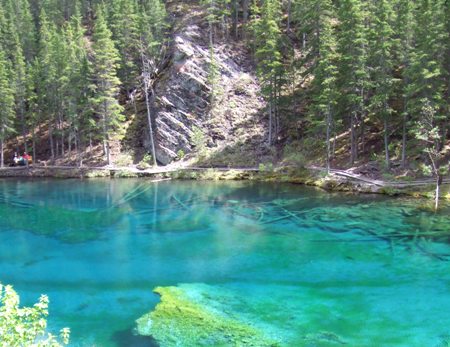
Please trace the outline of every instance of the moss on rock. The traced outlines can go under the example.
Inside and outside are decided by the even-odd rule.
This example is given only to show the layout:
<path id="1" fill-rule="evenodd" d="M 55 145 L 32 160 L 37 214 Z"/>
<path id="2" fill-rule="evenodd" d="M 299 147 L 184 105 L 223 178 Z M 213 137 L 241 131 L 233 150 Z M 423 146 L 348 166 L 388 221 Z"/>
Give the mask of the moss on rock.
<path id="1" fill-rule="evenodd" d="M 162 347 L 169 346 L 256 346 L 260 347 L 269 346 L 279 346 L 279 342 L 267 336 L 259 329 L 251 325 L 228 316 L 224 313 L 210 308 L 200 302 L 195 301 L 184 293 L 183 289 L 176 287 L 158 287 L 154 291 L 161 296 L 161 301 L 152 312 L 146 314 L 137 320 L 137 334 L 145 336 L 153 336 Z"/>

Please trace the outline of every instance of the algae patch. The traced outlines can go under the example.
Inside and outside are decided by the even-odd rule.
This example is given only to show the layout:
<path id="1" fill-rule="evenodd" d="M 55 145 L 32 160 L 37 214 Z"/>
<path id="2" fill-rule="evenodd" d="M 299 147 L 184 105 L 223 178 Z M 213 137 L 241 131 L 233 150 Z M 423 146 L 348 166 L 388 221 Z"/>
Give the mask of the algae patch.
<path id="1" fill-rule="evenodd" d="M 145 336 L 151 336 L 156 339 L 161 346 L 177 346 L 181 343 L 186 346 L 256 346 L 260 347 L 269 346 L 280 346 L 279 342 L 263 333 L 260 329 L 233 317 L 227 313 L 216 310 L 187 295 L 182 288 L 174 287 L 158 287 L 153 291 L 161 296 L 161 301 L 152 312 L 146 314 L 137 320 L 137 334 Z"/>

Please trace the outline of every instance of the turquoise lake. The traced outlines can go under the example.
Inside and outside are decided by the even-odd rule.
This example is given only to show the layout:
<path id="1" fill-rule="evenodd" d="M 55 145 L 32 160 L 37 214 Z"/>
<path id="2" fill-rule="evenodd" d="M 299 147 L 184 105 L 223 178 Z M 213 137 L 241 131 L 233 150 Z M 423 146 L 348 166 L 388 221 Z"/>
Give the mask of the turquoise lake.
<path id="1" fill-rule="evenodd" d="M 135 320 L 155 309 L 161 298 L 152 291 L 156 287 L 174 286 L 215 315 L 235 321 L 257 330 L 281 346 L 450 346 L 450 208 L 446 205 L 437 213 L 431 212 L 427 202 L 373 195 L 356 195 L 332 193 L 296 185 L 243 182 L 168 181 L 153 183 L 144 179 L 46 180 L 27 180 L 5 179 L 0 181 L 0 283 L 13 285 L 25 305 L 33 304 L 43 292 L 50 297 L 49 328 L 53 333 L 64 327 L 71 327 L 71 346 L 159 346 L 154 338 L 136 335 Z M 162 346 L 190 346 L 192 339 L 175 336 L 157 337 Z"/>

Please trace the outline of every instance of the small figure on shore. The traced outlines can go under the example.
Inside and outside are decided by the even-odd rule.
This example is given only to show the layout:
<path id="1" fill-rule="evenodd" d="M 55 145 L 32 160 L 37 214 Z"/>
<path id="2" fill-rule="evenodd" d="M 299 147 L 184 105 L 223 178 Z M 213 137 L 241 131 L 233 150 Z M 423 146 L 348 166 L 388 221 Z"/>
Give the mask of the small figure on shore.
<path id="1" fill-rule="evenodd" d="M 15 152 L 14 155 L 13 161 L 13 165 L 16 166 L 19 164 L 19 158 L 17 154 L 17 152 Z"/>
<path id="2" fill-rule="evenodd" d="M 22 159 L 24 163 L 24 165 L 28 165 L 30 161 L 31 157 L 27 152 L 24 152 L 23 157 L 22 155 Z"/>

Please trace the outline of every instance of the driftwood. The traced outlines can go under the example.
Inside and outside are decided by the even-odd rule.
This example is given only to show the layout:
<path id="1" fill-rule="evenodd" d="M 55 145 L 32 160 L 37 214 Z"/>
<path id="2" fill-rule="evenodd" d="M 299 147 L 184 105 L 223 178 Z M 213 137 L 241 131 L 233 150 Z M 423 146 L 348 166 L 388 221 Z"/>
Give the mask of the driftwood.
<path id="1" fill-rule="evenodd" d="M 174 195 L 173 194 L 170 198 L 172 199 L 184 209 L 187 210 L 189 209 L 187 205 L 180 200 Z"/>

